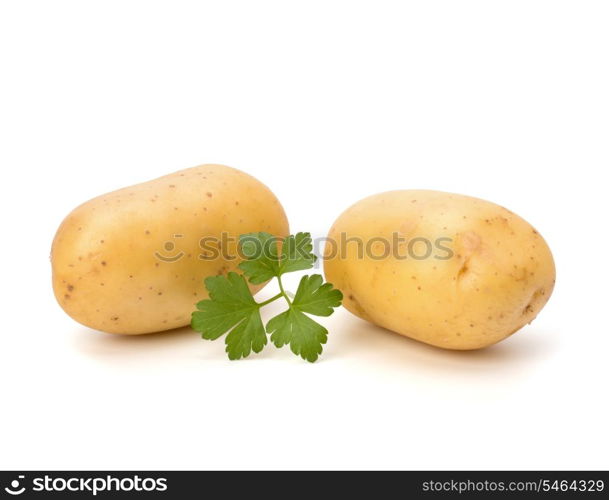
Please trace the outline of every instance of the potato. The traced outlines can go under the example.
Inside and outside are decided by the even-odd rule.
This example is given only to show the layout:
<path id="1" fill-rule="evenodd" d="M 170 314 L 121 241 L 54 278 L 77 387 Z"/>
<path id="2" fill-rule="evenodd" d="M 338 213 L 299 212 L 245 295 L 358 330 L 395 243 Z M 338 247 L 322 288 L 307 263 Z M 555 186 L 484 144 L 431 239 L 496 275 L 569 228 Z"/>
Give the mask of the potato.
<path id="1" fill-rule="evenodd" d="M 456 194 L 423 190 L 402 190 L 378 194 L 360 201 L 345 211 L 332 226 L 326 246 L 324 268 L 327 279 L 343 292 L 345 307 L 357 316 L 411 338 L 439 347 L 462 350 L 483 348 L 504 339 L 534 319 L 550 297 L 555 283 L 555 267 L 550 249 L 539 233 L 527 222 L 507 209 L 483 200 Z"/>
<path id="2" fill-rule="evenodd" d="M 71 212 L 60 226 L 53 242 L 51 256 L 55 297 L 65 312 L 77 321 L 89 327 L 111 333 L 140 334 L 160 331 L 188 325 L 196 302 L 208 297 L 203 282 L 204 277 L 226 273 L 237 268 L 237 238 L 243 233 L 263 231 L 282 237 L 289 233 L 286 215 L 278 200 L 267 187 L 252 177 L 238 170 L 223 165 L 202 165 L 109 193 L 88 201 Z"/>

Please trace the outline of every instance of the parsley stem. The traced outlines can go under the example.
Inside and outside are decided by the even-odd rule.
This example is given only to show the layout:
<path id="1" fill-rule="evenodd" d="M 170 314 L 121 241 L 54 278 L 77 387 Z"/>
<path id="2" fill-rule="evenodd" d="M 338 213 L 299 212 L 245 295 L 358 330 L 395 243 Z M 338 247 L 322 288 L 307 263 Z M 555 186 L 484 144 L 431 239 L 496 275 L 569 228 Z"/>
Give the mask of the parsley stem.
<path id="1" fill-rule="evenodd" d="M 291 305 L 291 301 L 289 297 L 285 291 L 283 286 L 282 281 L 280 276 L 277 276 L 278 284 L 281 291 L 281 293 L 289 305 Z"/>
<path id="2" fill-rule="evenodd" d="M 274 301 L 283 296 L 283 292 L 282 294 L 281 292 L 276 295 L 265 301 L 258 303 L 258 306 L 261 307 L 266 305 Z"/>

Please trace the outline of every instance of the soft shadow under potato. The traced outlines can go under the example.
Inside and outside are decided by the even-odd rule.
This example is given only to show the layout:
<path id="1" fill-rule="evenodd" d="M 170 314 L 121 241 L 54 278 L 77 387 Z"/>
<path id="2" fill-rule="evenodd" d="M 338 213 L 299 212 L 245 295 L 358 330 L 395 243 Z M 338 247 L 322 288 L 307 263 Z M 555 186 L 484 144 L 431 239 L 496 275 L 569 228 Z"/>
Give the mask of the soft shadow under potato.
<path id="1" fill-rule="evenodd" d="M 200 339 L 198 335 L 188 326 L 187 326 L 167 331 L 142 335 L 126 335 L 110 334 L 85 328 L 81 328 L 75 333 L 73 342 L 76 349 L 91 357 L 98 358 L 124 359 L 147 354 L 157 354 L 163 352 L 171 352 L 185 348 L 192 349 Z"/>
<path id="2" fill-rule="evenodd" d="M 511 371 L 516 367 L 523 367 L 544 358 L 552 356 L 557 347 L 556 338 L 545 335 L 533 326 L 527 326 L 519 334 L 494 345 L 482 349 L 465 351 L 448 350 L 428 345 L 365 321 L 352 317 L 345 312 L 339 319 L 341 326 L 334 326 L 330 347 L 326 355 L 328 360 L 332 358 L 352 358 L 375 365 L 381 364 L 387 368 L 399 370 L 416 368 L 423 371 L 444 372 L 490 373 L 505 370 Z"/>
<path id="3" fill-rule="evenodd" d="M 175 329 L 162 332 L 140 335 L 124 335 L 110 334 L 85 328 L 81 328 L 73 334 L 73 344 L 78 351 L 95 360 L 115 364 L 131 364 L 136 363 L 140 360 L 153 358 L 158 361 L 173 360 L 182 360 L 190 362 L 211 362 L 233 363 L 226 358 L 224 338 L 212 342 L 201 339 L 201 335 L 188 326 Z M 233 362 L 236 363 L 271 357 L 278 354 L 275 349 L 271 349 L 268 344 L 261 353 L 253 354 L 246 358 Z"/>

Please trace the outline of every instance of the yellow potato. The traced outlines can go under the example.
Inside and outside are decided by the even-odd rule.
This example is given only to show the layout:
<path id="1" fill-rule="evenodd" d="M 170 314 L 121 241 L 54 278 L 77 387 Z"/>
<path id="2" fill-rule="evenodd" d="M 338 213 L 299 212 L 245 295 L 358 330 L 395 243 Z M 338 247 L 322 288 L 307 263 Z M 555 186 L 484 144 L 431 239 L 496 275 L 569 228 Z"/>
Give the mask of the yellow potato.
<path id="1" fill-rule="evenodd" d="M 89 327 L 111 333 L 138 334 L 160 331 L 188 325 L 196 302 L 208 297 L 202 281 L 206 277 L 236 270 L 238 263 L 236 248 L 239 235 L 250 232 L 265 231 L 284 238 L 289 232 L 286 216 L 278 200 L 267 187 L 252 177 L 238 170 L 220 165 L 202 165 L 109 193 L 88 201 L 69 214 L 58 229 L 51 251 L 54 293 L 61 307 L 75 320 Z"/>
<path id="2" fill-rule="evenodd" d="M 324 268 L 327 279 L 344 293 L 343 305 L 357 316 L 406 336 L 432 345 L 450 349 L 476 349 L 491 345 L 507 337 L 534 319 L 550 297 L 555 283 L 555 265 L 549 248 L 539 233 L 525 220 L 506 209 L 490 202 L 462 195 L 422 190 L 403 190 L 378 194 L 360 201 L 345 211 L 332 226 L 326 247 Z"/>

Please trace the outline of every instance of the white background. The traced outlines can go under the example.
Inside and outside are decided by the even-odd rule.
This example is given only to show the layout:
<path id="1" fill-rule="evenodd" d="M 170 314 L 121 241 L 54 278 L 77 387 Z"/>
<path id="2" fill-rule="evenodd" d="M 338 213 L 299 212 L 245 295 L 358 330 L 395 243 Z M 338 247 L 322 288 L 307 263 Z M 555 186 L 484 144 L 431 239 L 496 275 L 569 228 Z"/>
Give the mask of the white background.
<path id="1" fill-rule="evenodd" d="M 591 1 L 395 1 L 218 2 L 3 1 L 0 7 L 0 137 L 1 195 L 0 468 L 187 468 L 331 468 L 498 469 L 609 468 L 608 399 L 609 362 L 606 174 L 609 163 L 609 4 Z M 292 229 L 324 234 L 341 211 L 365 195 L 396 188 L 428 188 L 474 195 L 505 205 L 537 226 L 552 247 L 559 272 L 555 294 L 535 322 L 499 345 L 479 352 L 446 352 L 371 326 L 342 310 L 323 321 L 331 333 L 321 361 L 312 365 L 272 346 L 245 361 L 228 362 L 221 342 L 206 342 L 189 330 L 132 338 L 118 337 L 87 330 L 63 314 L 51 291 L 49 249 L 56 227 L 72 208 L 93 196 L 194 165 L 215 162 L 235 166 L 259 178 L 277 194 L 289 215 Z"/>

